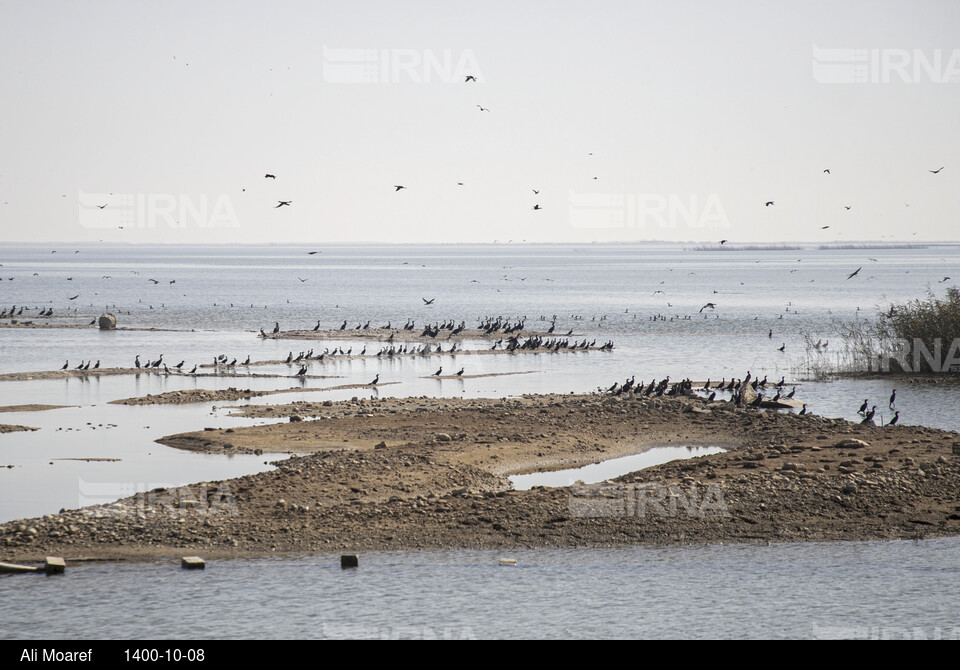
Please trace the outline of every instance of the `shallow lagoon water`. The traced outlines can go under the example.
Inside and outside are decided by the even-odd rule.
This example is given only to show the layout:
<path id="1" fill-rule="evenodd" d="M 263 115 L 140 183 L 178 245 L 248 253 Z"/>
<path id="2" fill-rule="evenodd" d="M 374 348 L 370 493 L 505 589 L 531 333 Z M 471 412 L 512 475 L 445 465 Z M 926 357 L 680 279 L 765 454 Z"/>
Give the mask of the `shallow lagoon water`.
<path id="1" fill-rule="evenodd" d="M 49 618 L 51 603 L 56 603 L 57 632 L 68 639 L 286 639 L 661 638 L 960 639 L 960 538 L 921 541 L 712 546 L 544 549 L 503 552 L 477 551 L 391 552 L 360 554 L 360 568 L 341 570 L 338 557 L 326 554 L 208 562 L 206 571 L 183 571 L 176 560 L 132 564 L 98 563 L 71 565 L 64 576 L 0 575 L 0 603 L 7 614 L 0 639 L 32 639 Z M 500 557 L 516 558 L 517 566 L 498 566 Z"/>
<path id="2" fill-rule="evenodd" d="M 651 448 L 639 454 L 609 459 L 598 463 L 576 468 L 508 476 L 515 490 L 528 490 L 536 486 L 555 487 L 571 486 L 578 481 L 588 484 L 596 483 L 621 476 L 625 474 L 672 461 L 722 453 L 724 449 L 717 447 L 693 447 L 668 446 Z"/>

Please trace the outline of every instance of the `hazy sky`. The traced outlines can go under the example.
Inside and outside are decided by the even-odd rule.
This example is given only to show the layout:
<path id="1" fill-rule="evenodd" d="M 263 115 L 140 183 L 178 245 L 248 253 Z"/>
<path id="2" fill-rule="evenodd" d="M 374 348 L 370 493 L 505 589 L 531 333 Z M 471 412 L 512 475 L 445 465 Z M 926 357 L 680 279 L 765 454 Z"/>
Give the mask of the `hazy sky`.
<path id="1" fill-rule="evenodd" d="M 493 2 L 106 2 L 0 1 L 0 241 L 263 242 L 441 242 L 642 240 L 757 241 L 960 240 L 960 3 L 883 1 Z"/>

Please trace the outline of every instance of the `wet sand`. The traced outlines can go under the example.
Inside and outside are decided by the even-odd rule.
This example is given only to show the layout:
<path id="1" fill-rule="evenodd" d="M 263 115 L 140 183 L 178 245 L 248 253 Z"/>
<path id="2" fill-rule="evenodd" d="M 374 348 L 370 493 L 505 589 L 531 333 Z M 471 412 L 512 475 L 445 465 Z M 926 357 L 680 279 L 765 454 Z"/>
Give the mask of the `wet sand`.
<path id="1" fill-rule="evenodd" d="M 71 406 L 57 405 L 28 404 L 24 405 L 20 405 L 0 406 L 0 413 L 7 412 L 18 412 L 41 411 L 70 407 Z"/>
<path id="2" fill-rule="evenodd" d="M 960 434 L 915 426 L 877 427 L 818 417 L 747 409 L 691 397 L 650 399 L 596 395 L 527 396 L 506 400 L 394 398 L 239 407 L 237 415 L 279 418 L 282 422 L 261 426 L 191 432 L 161 439 L 164 444 L 206 453 L 266 452 L 306 454 L 275 461 L 276 470 L 229 480 L 138 494 L 119 502 L 0 525 L 0 559 L 40 560 L 45 556 L 140 559 L 197 554 L 210 558 L 291 553 L 409 549 L 550 547 L 906 539 L 960 534 Z M 640 452 L 655 446 L 721 446 L 727 453 L 664 464 L 597 485 L 512 491 L 507 474 L 576 466 Z"/>
<path id="3" fill-rule="evenodd" d="M 230 401 L 277 394 L 317 392 L 356 389 L 369 389 L 397 384 L 402 382 L 381 382 L 376 385 L 366 384 L 348 384 L 329 387 L 294 387 L 283 389 L 256 391 L 249 389 L 240 390 L 232 387 L 228 389 L 218 390 L 193 389 L 189 390 L 167 392 L 162 394 L 157 394 L 110 401 L 108 404 L 117 404 L 130 406 L 137 405 L 182 404 L 218 401 Z"/>
<path id="4" fill-rule="evenodd" d="M 39 430 L 38 428 L 19 425 L 4 424 L 0 424 L 0 434 L 5 433 L 16 432 L 31 431 L 35 431 Z"/>

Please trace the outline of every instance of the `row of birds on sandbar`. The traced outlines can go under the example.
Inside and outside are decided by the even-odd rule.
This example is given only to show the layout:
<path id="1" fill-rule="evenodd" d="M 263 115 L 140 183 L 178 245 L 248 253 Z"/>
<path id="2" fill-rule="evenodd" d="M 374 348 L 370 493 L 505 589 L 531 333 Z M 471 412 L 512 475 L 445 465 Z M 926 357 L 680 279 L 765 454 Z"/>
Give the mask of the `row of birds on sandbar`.
<path id="1" fill-rule="evenodd" d="M 711 402 L 715 400 L 718 392 L 727 392 L 731 394 L 731 401 L 738 406 L 763 407 L 765 403 L 776 403 L 782 399 L 793 399 L 796 391 L 796 386 L 788 394 L 783 394 L 783 387 L 787 384 L 784 377 L 773 385 L 776 389 L 776 394 L 768 400 L 764 396 L 763 391 L 769 383 L 766 375 L 762 380 L 755 379 L 749 371 L 744 379 L 731 379 L 728 383 L 724 377 L 719 383 L 712 383 L 709 378 L 700 390 L 703 394 L 710 390 L 706 400 Z M 687 379 L 671 384 L 669 376 L 659 381 L 655 379 L 648 384 L 643 381 L 637 384 L 633 376 L 622 383 L 616 382 L 609 388 L 596 390 L 615 396 L 620 396 L 629 394 L 645 397 L 702 396 L 697 393 L 691 380 Z M 866 398 L 857 413 L 862 416 L 861 425 L 875 425 L 876 405 L 868 410 L 869 402 Z M 885 426 L 895 426 L 899 421 L 899 411 L 895 409 L 896 389 L 890 395 L 888 404 L 891 411 L 896 411 L 893 417 Z M 745 391 L 749 388 L 754 392 L 755 398 L 747 403 Z M 797 414 L 804 415 L 809 414 L 806 403 Z"/>

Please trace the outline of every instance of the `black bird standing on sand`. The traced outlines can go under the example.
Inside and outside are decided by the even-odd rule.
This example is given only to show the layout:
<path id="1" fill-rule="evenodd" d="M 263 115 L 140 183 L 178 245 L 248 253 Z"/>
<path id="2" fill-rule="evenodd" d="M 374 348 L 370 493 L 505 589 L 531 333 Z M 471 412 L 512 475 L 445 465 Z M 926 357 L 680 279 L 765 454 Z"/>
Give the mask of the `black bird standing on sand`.
<path id="1" fill-rule="evenodd" d="M 317 324 L 313 329 L 313 331 L 318 331 L 320 326 L 320 320 L 318 320 Z"/>
<path id="2" fill-rule="evenodd" d="M 432 375 L 433 376 L 440 376 L 442 372 L 442 366 Z"/>
<path id="3" fill-rule="evenodd" d="M 68 360 L 67 360 L 64 365 L 61 369 L 61 370 L 65 370 L 68 368 L 69 362 Z"/>
<path id="4" fill-rule="evenodd" d="M 808 413 L 807 410 L 807 405 L 805 404 L 803 404 L 803 408 L 802 409 L 799 413 L 801 415 L 805 415 Z"/>
<path id="5" fill-rule="evenodd" d="M 373 386 L 377 385 L 377 384 L 379 380 L 379 374 L 377 374 L 375 378 L 369 385 Z"/>
<path id="6" fill-rule="evenodd" d="M 275 322 L 275 326 L 272 332 L 274 333 L 272 334 L 276 334 L 280 332 L 279 323 L 277 322 Z"/>
<path id="7" fill-rule="evenodd" d="M 872 423 L 876 412 L 876 406 L 873 406 L 871 410 L 867 413 L 865 417 L 861 423 L 863 425 Z"/>
<path id="8" fill-rule="evenodd" d="M 458 376 L 462 376 L 464 372 L 465 368 L 462 367 L 456 374 Z"/>

